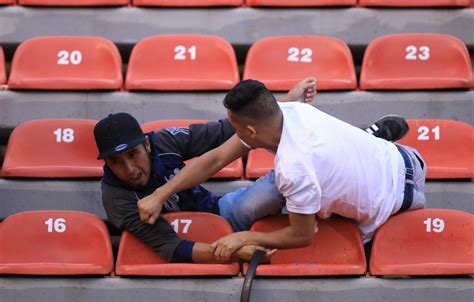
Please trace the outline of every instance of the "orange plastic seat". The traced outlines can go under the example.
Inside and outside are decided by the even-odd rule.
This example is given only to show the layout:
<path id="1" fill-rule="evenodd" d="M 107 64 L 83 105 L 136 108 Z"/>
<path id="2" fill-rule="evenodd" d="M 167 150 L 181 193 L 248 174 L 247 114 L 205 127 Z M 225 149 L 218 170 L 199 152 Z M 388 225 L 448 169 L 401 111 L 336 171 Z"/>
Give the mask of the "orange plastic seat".
<path id="1" fill-rule="evenodd" d="M 353 221 L 340 217 L 334 217 L 328 220 L 325 220 L 317 218 L 317 231 L 311 246 L 303 248 L 279 250 L 271 257 L 269 264 L 262 264 L 257 267 L 256 276 L 311 276 L 334 275 L 361 275 L 366 273 L 366 261 L 360 232 L 358 227 Z M 285 227 L 289 225 L 289 220 L 287 215 L 281 215 L 268 217 L 256 222 L 251 229 L 252 231 L 267 232 L 271 232 Z M 247 263 L 243 269 L 247 270 Z"/>
<path id="2" fill-rule="evenodd" d="M 336 38 L 324 36 L 279 36 L 258 40 L 250 49 L 246 60 L 243 78 L 262 81 L 268 89 L 284 91 L 291 89 L 294 84 L 309 76 L 317 77 L 317 90 L 340 90 L 355 89 L 357 84 L 352 56 L 347 44 Z"/>
<path id="3" fill-rule="evenodd" d="M 474 274 L 474 239 L 472 231 L 474 227 L 474 214 L 456 210 L 436 209 L 422 209 L 402 213 L 392 217 L 376 232 L 371 253 L 370 270 L 371 275 L 391 276 L 430 275 L 449 275 Z"/>
<path id="4" fill-rule="evenodd" d="M 470 0 L 413 0 L 415 1 L 409 0 L 359 0 L 359 4 L 362 6 L 369 6 L 400 7 L 464 7 L 469 6 Z"/>
<path id="5" fill-rule="evenodd" d="M 168 263 L 143 242 L 127 231 L 124 231 L 121 237 L 116 267 L 116 275 L 176 276 L 218 275 L 234 276 L 238 274 L 239 268 L 237 263 L 227 264 Z M 163 215 L 168 220 L 180 237 L 186 240 L 191 240 L 206 243 L 211 243 L 222 237 L 232 233 L 232 229 L 229 223 L 223 218 L 213 214 L 201 212 L 174 212 Z"/>
<path id="6" fill-rule="evenodd" d="M 381 37 L 371 42 L 365 52 L 361 72 L 360 87 L 365 90 L 389 90 L 432 89 L 455 88 L 469 88 L 472 75 L 471 63 L 468 51 L 464 43 L 459 39 L 453 36 L 438 34 L 396 34 Z"/>
<path id="7" fill-rule="evenodd" d="M 14 4 L 14 0 L 0 0 L 0 5 L 12 5 Z"/>
<path id="8" fill-rule="evenodd" d="M 0 49 L 0 85 L 2 85 L 6 84 L 6 77 L 5 64 L 5 60 L 3 50 L 1 46 Z"/>
<path id="9" fill-rule="evenodd" d="M 106 275 L 111 273 L 113 269 L 113 260 L 112 249 L 109 234 L 105 223 L 98 217 L 89 213 L 74 211 L 36 211 L 17 213 L 6 218 L 0 228 L 0 274 L 54 275 L 86 275 L 93 274 Z"/>
<path id="10" fill-rule="evenodd" d="M 20 5 L 43 6 L 119 6 L 128 5 L 129 0 L 18 0 Z"/>
<path id="11" fill-rule="evenodd" d="M 220 6 L 239 6 L 243 5 L 244 0 L 133 0 L 133 6 L 160 6 L 169 7 L 167 6 L 176 7 L 184 6 L 197 7 Z"/>
<path id="12" fill-rule="evenodd" d="M 79 119 L 46 119 L 42 120 L 34 120 L 23 123 L 16 127 L 12 133 L 8 143 L 2 173 L 4 177 L 42 177 L 46 178 L 77 177 L 100 177 L 103 173 L 103 160 L 96 160 L 98 152 L 93 135 L 93 131 L 96 121 Z"/>
<path id="13" fill-rule="evenodd" d="M 83 36 L 48 36 L 30 39 L 20 44 L 14 55 L 8 84 L 10 89 L 37 89 L 60 90 L 64 89 L 75 90 L 109 90 L 120 89 L 123 83 L 121 58 L 117 48 L 111 41 L 102 38 Z"/>
<path id="14" fill-rule="evenodd" d="M 248 154 L 247 162 L 245 170 L 245 178 L 249 179 L 253 179 L 258 178 L 267 174 L 274 166 L 274 154 L 264 149 L 253 149 Z"/>
<path id="15" fill-rule="evenodd" d="M 433 179 L 448 178 L 474 178 L 474 127 L 463 122 L 449 120 L 421 119 L 419 120 L 408 120 L 410 129 L 406 137 L 398 141 L 398 143 L 414 147 L 419 151 L 426 163 L 427 167 L 427 178 Z"/>
<path id="16" fill-rule="evenodd" d="M 309 7 L 316 6 L 314 7 L 321 6 L 349 6 L 357 4 L 357 0 L 246 0 L 246 4 L 249 6 L 260 6 L 283 7 L 290 7 L 305 6 Z"/>
<path id="17" fill-rule="evenodd" d="M 130 59 L 126 79 L 126 89 L 131 90 L 229 90 L 239 81 L 239 76 L 235 54 L 231 44 L 220 37 L 207 35 L 162 35 L 147 38 L 137 43 L 133 49 Z"/>
<path id="18" fill-rule="evenodd" d="M 166 128 L 183 127 L 187 127 L 191 124 L 198 123 L 207 123 L 207 120 L 185 119 L 179 119 L 175 120 L 159 120 L 146 123 L 141 126 L 144 132 L 156 131 L 160 129 Z M 241 158 L 239 158 L 222 169 L 212 177 L 215 178 L 241 178 L 243 175 L 243 162 Z M 185 163 L 188 163 L 193 159 L 185 161 Z"/>

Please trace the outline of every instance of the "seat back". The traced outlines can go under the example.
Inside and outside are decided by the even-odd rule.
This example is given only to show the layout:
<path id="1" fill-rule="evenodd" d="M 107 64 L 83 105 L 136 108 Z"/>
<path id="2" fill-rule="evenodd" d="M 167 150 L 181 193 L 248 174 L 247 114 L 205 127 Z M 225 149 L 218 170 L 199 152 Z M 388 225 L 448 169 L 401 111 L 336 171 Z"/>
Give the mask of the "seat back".
<path id="1" fill-rule="evenodd" d="M 97 160 L 98 152 L 93 135 L 93 131 L 96 121 L 79 119 L 45 119 L 41 120 L 34 120 L 23 123 L 16 127 L 12 133 L 8 143 L 2 173 L 4 177 L 44 177 L 48 178 L 67 177 L 100 177 L 103 173 L 103 160 Z"/>
<path id="2" fill-rule="evenodd" d="M 6 84 L 6 75 L 5 64 L 5 60 L 3 50 L 1 46 L 0 49 L 0 85 L 2 85 Z"/>
<path id="3" fill-rule="evenodd" d="M 357 0 L 246 0 L 246 4 L 249 6 L 258 6 L 281 7 L 297 7 L 301 6 L 303 7 L 334 6 L 346 6 L 355 5 L 357 2 Z"/>
<path id="4" fill-rule="evenodd" d="M 437 209 L 421 209 L 402 213 L 392 217 L 383 225 L 379 229 L 375 235 L 371 254 L 370 271 L 372 275 L 392 276 L 421 275 L 447 275 L 474 274 L 474 239 L 472 230 L 474 229 L 474 214 L 455 210 Z"/>
<path id="5" fill-rule="evenodd" d="M 248 154 L 247 162 L 245 170 L 245 178 L 250 179 L 255 179 L 263 176 L 273 169 L 274 165 L 274 161 L 275 155 L 268 151 L 260 148 L 258 149 L 251 150 Z"/>
<path id="6" fill-rule="evenodd" d="M 421 119 L 417 120 L 408 120 L 410 129 L 407 136 L 397 142 L 399 143 L 411 146 L 418 150 L 423 157 L 427 165 L 427 178 L 474 178 L 474 127 L 466 123 L 458 121 L 435 119 Z"/>
<path id="7" fill-rule="evenodd" d="M 117 48 L 111 41 L 99 37 L 81 36 L 46 36 L 27 40 L 20 44 L 14 55 L 8 84 L 10 89 L 44 89 L 57 90 L 68 89 L 73 90 L 120 89 L 123 83 L 121 58 Z"/>
<path id="8" fill-rule="evenodd" d="M 77 211 L 36 211 L 17 213 L 6 218 L 0 228 L 0 274 L 63 275 L 101 274 L 105 275 L 111 273 L 113 269 L 113 258 L 111 244 L 107 227 L 101 219 L 91 214 Z"/>
<path id="9" fill-rule="evenodd" d="M 12 5 L 14 4 L 14 0 L 0 0 L 0 5 Z"/>
<path id="10" fill-rule="evenodd" d="M 229 42 L 216 36 L 204 35 L 162 35 L 144 39 L 137 43 L 133 49 L 129 62 L 126 80 L 126 89 L 131 90 L 227 90 L 233 87 L 239 80 L 237 63 L 234 51 Z"/>
<path id="11" fill-rule="evenodd" d="M 430 89 L 453 88 L 469 88 L 472 75 L 472 67 L 468 51 L 464 43 L 456 37 L 442 34 L 396 34 L 381 37 L 371 42 L 365 52 L 361 71 L 360 86 L 364 90 L 377 89 Z"/>
<path id="12" fill-rule="evenodd" d="M 116 273 L 119 275 L 166 275 L 170 276 L 191 275 L 236 275 L 239 267 L 235 264 L 228 265 L 214 264 L 199 264 L 169 263 L 157 254 L 143 242 L 129 232 L 125 230 L 121 237 L 116 267 Z M 165 214 L 164 217 L 171 225 L 179 236 L 183 239 L 206 243 L 211 243 L 222 237 L 232 233 L 232 228 L 228 222 L 223 218 L 217 215 L 201 212 L 175 212 Z"/>
<path id="13" fill-rule="evenodd" d="M 220 6 L 241 6 L 244 1 L 242 0 L 133 0 L 133 6 L 158 6 L 169 7 L 167 6 L 176 7 L 197 7 Z"/>
<path id="14" fill-rule="evenodd" d="M 408 0 L 359 0 L 359 4 L 362 6 L 374 6 L 381 7 L 379 6 L 390 7 L 464 7 L 469 6 L 469 0 L 412 0 L 414 1 Z"/>
<path id="15" fill-rule="evenodd" d="M 250 49 L 246 60 L 243 78 L 259 80 L 265 84 L 268 89 L 284 91 L 291 89 L 294 84 L 309 76 L 317 77 L 317 90 L 326 90 L 355 89 L 357 84 L 352 56 L 347 44 L 338 39 L 325 36 L 280 36 L 258 40 Z"/>
<path id="16" fill-rule="evenodd" d="M 149 122 L 142 125 L 142 128 L 144 132 L 156 131 L 160 129 L 169 128 L 185 128 L 189 127 L 189 125 L 197 123 L 207 123 L 207 120 L 189 119 L 177 119 L 173 120 L 158 120 Z M 222 169 L 213 176 L 213 178 L 239 178 L 243 176 L 244 169 L 243 166 L 243 162 L 241 158 L 239 158 Z M 192 159 L 185 161 L 185 163 L 189 163 Z"/>
<path id="17" fill-rule="evenodd" d="M 333 275 L 360 275 L 366 273 L 366 261 L 360 232 L 354 221 L 339 217 L 334 217 L 328 220 L 318 219 L 315 228 L 315 236 L 311 246 L 302 248 L 279 250 L 271 257 L 269 265 L 261 265 L 257 267 L 257 275 L 262 276 L 288 276 Z M 252 227 L 250 231 L 267 232 L 271 232 L 288 226 L 289 222 L 288 215 L 281 215 L 268 217 L 256 222 Z"/>
<path id="18" fill-rule="evenodd" d="M 19 4 L 27 6 L 29 5 L 34 6 L 119 6 L 128 5 L 129 0 L 18 0 Z"/>

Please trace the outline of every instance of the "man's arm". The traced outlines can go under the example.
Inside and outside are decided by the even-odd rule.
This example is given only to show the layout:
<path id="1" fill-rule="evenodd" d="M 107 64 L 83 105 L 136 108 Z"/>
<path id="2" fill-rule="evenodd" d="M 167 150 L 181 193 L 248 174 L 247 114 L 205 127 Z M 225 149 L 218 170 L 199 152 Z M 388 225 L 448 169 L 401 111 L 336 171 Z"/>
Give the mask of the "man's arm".
<path id="1" fill-rule="evenodd" d="M 289 226 L 273 232 L 267 233 L 249 231 L 245 231 L 232 234 L 215 241 L 211 246 L 210 252 L 220 261 L 227 261 L 235 251 L 246 245 L 254 245 L 263 246 L 267 248 L 286 249 L 304 247 L 310 245 L 314 237 L 315 229 L 315 214 L 298 214 L 289 212 Z"/>
<path id="2" fill-rule="evenodd" d="M 305 103 L 313 102 L 313 99 L 317 93 L 316 86 L 317 80 L 313 77 L 308 77 L 294 85 L 290 91 L 284 96 L 279 99 L 278 98 L 278 102 L 290 102 L 301 101 Z"/>
<path id="3" fill-rule="evenodd" d="M 224 167 L 233 161 L 247 153 L 248 149 L 243 145 L 238 137 L 235 135 L 219 147 L 204 154 L 184 167 L 177 175 L 164 185 L 158 188 L 150 195 L 144 198 L 138 202 L 140 217 L 143 221 L 153 225 L 159 216 L 163 204 L 174 194 L 196 186 L 207 180 Z"/>

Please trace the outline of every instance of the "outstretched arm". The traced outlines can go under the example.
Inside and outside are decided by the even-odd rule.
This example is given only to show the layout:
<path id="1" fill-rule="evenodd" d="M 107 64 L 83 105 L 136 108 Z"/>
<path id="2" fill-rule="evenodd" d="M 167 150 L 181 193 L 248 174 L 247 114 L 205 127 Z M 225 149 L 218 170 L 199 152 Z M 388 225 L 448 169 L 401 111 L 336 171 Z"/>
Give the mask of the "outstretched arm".
<path id="1" fill-rule="evenodd" d="M 306 103 L 312 102 L 314 98 L 317 93 L 316 86 L 317 80 L 313 77 L 308 77 L 294 85 L 290 91 L 283 97 L 277 100 L 280 102 L 291 102 L 300 101 Z"/>
<path id="2" fill-rule="evenodd" d="M 193 187 L 200 184 L 208 179 L 231 162 L 244 155 L 248 152 L 248 149 L 243 145 L 238 137 L 234 135 L 227 141 L 223 145 L 204 154 L 187 165 L 174 177 L 164 185 L 158 188 L 150 195 L 142 199 L 138 202 L 138 206 L 141 220 L 150 224 L 154 224 L 160 214 L 164 202 L 174 194 Z"/>

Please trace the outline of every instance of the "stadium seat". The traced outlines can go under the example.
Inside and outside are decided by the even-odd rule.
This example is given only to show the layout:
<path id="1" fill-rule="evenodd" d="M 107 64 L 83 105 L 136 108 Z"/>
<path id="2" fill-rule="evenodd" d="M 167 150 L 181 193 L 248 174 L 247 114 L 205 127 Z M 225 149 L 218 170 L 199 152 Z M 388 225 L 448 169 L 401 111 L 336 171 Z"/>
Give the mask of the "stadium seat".
<path id="1" fill-rule="evenodd" d="M 149 6 L 178 7 L 182 6 L 197 7 L 220 6 L 241 6 L 244 1 L 242 0 L 133 0 L 133 6 Z"/>
<path id="2" fill-rule="evenodd" d="M 14 0 L 0 0 L 0 5 L 10 5 L 14 4 Z"/>
<path id="3" fill-rule="evenodd" d="M 137 43 L 133 49 L 130 59 L 126 79 L 126 90 L 229 90 L 239 81 L 239 76 L 235 54 L 231 44 L 218 36 L 201 35 L 163 35 L 147 38 Z"/>
<path id="4" fill-rule="evenodd" d="M 315 227 L 315 236 L 312 245 L 308 247 L 295 249 L 279 250 L 271 257 L 269 264 L 262 264 L 257 267 L 256 276 L 311 276 L 334 275 L 362 275 L 366 273 L 366 261 L 360 232 L 358 227 L 353 221 L 340 217 L 333 217 L 327 220 L 317 218 L 317 223 Z M 256 222 L 251 229 L 252 231 L 267 232 L 271 232 L 288 226 L 289 222 L 287 215 L 268 217 Z M 248 265 L 245 265 L 244 270 L 247 270 Z"/>
<path id="5" fill-rule="evenodd" d="M 6 75 L 5 64 L 5 60 L 3 50 L 1 46 L 0 49 L 0 85 L 2 85 L 6 84 Z"/>
<path id="6" fill-rule="evenodd" d="M 119 6 L 128 5 L 129 0 L 18 0 L 20 5 L 31 6 Z"/>
<path id="7" fill-rule="evenodd" d="M 300 6 L 305 7 L 330 6 L 349 6 L 356 5 L 357 0 L 246 0 L 246 4 L 249 6 L 259 6 L 282 7 L 296 7 Z"/>
<path id="8" fill-rule="evenodd" d="M 474 238 L 472 232 L 474 228 L 474 214 L 456 210 L 436 209 L 419 209 L 421 210 L 408 211 L 392 217 L 376 232 L 371 253 L 370 268 L 370 274 L 380 276 L 452 275 L 474 274 Z"/>
<path id="9" fill-rule="evenodd" d="M 116 267 L 116 275 L 178 276 L 217 275 L 223 275 L 234 276 L 238 274 L 239 268 L 237 263 L 227 264 L 207 264 L 185 263 L 168 263 L 143 242 L 127 231 L 124 231 L 121 237 Z M 206 243 L 211 243 L 222 237 L 232 233 L 232 229 L 229 223 L 223 218 L 213 214 L 201 212 L 174 212 L 163 215 L 167 219 L 181 238 Z"/>
<path id="10" fill-rule="evenodd" d="M 365 90 L 391 90 L 430 89 L 457 88 L 469 88 L 472 75 L 472 68 L 468 50 L 461 40 L 452 36 L 440 34 L 396 34 L 381 37 L 371 42 L 365 52 L 361 72 L 360 87 Z"/>
<path id="11" fill-rule="evenodd" d="M 100 177 L 103 173 L 103 161 L 96 159 L 98 152 L 92 132 L 97 121 L 77 119 L 44 119 L 29 121 L 21 124 L 15 128 L 11 135 L 8 143 L 2 170 L 3 177 L 30 177 L 53 178 L 76 177 Z"/>
<path id="12" fill-rule="evenodd" d="M 417 149 L 423 157 L 427 166 L 427 178 L 433 179 L 448 178 L 474 178 L 474 127 L 464 122 L 448 120 L 439 120 L 422 119 L 418 120 L 408 120 L 410 129 L 406 137 L 398 141 L 398 143 L 411 146 Z"/>
<path id="13" fill-rule="evenodd" d="M 88 213 L 75 211 L 62 211 L 52 210 L 50 211 L 39 211 L 23 212 L 11 215 L 4 220 L 0 229 L 0 274 L 49 275 L 88 275 L 92 274 L 106 275 L 111 273 L 113 269 L 113 260 L 112 249 L 108 231 L 104 222 L 96 216 Z"/>
<path id="14" fill-rule="evenodd" d="M 470 0 L 410 0 L 359 0 L 360 6 L 387 7 L 464 7 L 469 6 Z"/>
<path id="15" fill-rule="evenodd" d="M 248 154 L 247 162 L 245 170 L 245 178 L 250 179 L 255 179 L 265 175 L 273 168 L 274 164 L 274 154 L 264 149 L 253 149 Z"/>
<path id="16" fill-rule="evenodd" d="M 347 44 L 336 38 L 324 36 L 278 36 L 260 40 L 251 46 L 246 60 L 243 79 L 261 80 L 270 90 L 285 91 L 291 89 L 293 85 L 305 77 L 314 76 L 318 79 L 317 90 L 347 90 L 356 88 L 357 83 L 352 56 Z"/>
<path id="17" fill-rule="evenodd" d="M 74 90 L 111 90 L 120 89 L 123 83 L 121 58 L 117 48 L 113 43 L 103 38 L 83 36 L 47 36 L 27 40 L 20 44 L 14 55 L 8 84 L 10 89 L 34 89 L 61 90 L 65 89 Z"/>
<path id="18" fill-rule="evenodd" d="M 166 128 L 187 127 L 191 124 L 196 123 L 207 123 L 207 120 L 179 119 L 181 120 L 159 120 L 146 123 L 142 125 L 144 132 L 156 131 L 160 129 Z M 243 162 L 241 158 L 236 160 L 218 172 L 213 178 L 241 178 L 243 175 Z M 187 163 L 191 160 L 189 160 L 184 163 Z"/>

